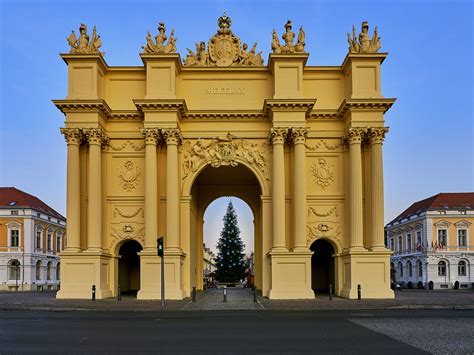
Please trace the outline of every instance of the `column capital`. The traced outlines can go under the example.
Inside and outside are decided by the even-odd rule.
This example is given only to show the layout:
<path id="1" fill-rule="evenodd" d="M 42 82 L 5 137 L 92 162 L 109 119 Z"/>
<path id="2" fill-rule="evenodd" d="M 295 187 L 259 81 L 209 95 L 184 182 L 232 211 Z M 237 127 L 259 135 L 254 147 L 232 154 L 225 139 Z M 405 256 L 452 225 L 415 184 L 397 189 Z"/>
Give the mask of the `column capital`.
<path id="1" fill-rule="evenodd" d="M 182 135 L 179 128 L 168 128 L 164 129 L 161 129 L 161 132 L 165 140 L 167 145 L 178 145 L 182 143 L 183 139 Z"/>
<path id="2" fill-rule="evenodd" d="M 346 130 L 346 131 L 344 135 L 344 141 L 349 143 L 350 144 L 361 144 L 361 143 L 367 132 L 367 128 L 363 127 L 351 127 Z"/>
<path id="3" fill-rule="evenodd" d="M 273 145 L 278 144 L 284 144 L 285 141 L 288 134 L 288 128 L 278 127 L 272 127 L 270 131 L 269 139 Z"/>
<path id="4" fill-rule="evenodd" d="M 294 145 L 301 144 L 305 144 L 306 137 L 309 132 L 309 129 L 305 127 L 292 127 L 290 130 L 290 138 L 292 142 Z"/>
<path id="5" fill-rule="evenodd" d="M 160 137 L 160 133 L 158 128 L 143 128 L 139 130 L 145 140 L 145 144 L 148 145 L 157 145 L 158 142 Z"/>
<path id="6" fill-rule="evenodd" d="M 83 130 L 85 137 L 85 138 L 89 145 L 100 145 L 104 144 L 104 145 L 108 144 L 109 139 L 105 133 L 101 128 L 91 128 L 89 129 L 85 129 Z"/>
<path id="7" fill-rule="evenodd" d="M 389 130 L 389 128 L 387 127 L 370 127 L 368 131 L 368 138 L 371 144 L 382 144 L 384 140 L 386 132 L 387 134 Z"/>
<path id="8" fill-rule="evenodd" d="M 67 145 L 79 145 L 81 142 L 83 138 L 83 134 L 82 129 L 78 128 L 60 128 L 60 131 L 62 135 L 63 133 Z"/>

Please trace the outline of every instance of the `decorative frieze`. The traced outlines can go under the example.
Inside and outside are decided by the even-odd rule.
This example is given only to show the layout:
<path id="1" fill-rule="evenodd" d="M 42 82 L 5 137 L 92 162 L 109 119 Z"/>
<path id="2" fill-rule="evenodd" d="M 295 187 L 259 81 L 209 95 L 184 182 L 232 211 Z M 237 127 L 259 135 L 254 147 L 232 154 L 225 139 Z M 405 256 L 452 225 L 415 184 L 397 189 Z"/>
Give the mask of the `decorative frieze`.
<path id="1" fill-rule="evenodd" d="M 109 149 L 113 151 L 121 151 L 125 149 L 128 145 L 132 150 L 137 151 L 143 151 L 144 149 L 144 145 L 142 144 L 136 144 L 134 141 L 128 140 L 122 143 L 123 144 L 115 145 L 109 144 Z"/>

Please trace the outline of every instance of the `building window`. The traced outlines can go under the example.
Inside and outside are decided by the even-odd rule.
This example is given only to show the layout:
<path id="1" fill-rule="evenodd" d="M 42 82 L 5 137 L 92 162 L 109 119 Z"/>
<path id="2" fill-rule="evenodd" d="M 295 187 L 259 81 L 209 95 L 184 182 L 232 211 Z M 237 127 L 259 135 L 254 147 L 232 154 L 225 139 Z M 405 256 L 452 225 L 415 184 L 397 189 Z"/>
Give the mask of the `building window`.
<path id="1" fill-rule="evenodd" d="M 399 273 L 400 277 L 401 277 L 405 276 L 403 274 L 403 266 L 401 262 L 400 261 L 398 265 L 399 267 Z"/>
<path id="2" fill-rule="evenodd" d="M 46 244 L 47 251 L 51 251 L 52 249 L 52 232 L 48 231 L 47 236 L 47 246 Z"/>
<path id="3" fill-rule="evenodd" d="M 15 230 L 10 230 L 10 246 L 13 247 L 19 247 L 19 230 L 13 229 Z"/>
<path id="4" fill-rule="evenodd" d="M 445 229 L 442 229 L 438 230 L 438 245 L 439 247 L 443 247 L 447 246 L 447 230 Z"/>
<path id="5" fill-rule="evenodd" d="M 402 252 L 402 236 L 399 236 L 398 239 L 398 251 L 401 252 Z"/>
<path id="6" fill-rule="evenodd" d="M 416 231 L 416 249 L 417 251 L 421 251 L 422 249 L 422 236 L 421 231 Z"/>
<path id="7" fill-rule="evenodd" d="M 407 251 L 411 252 L 411 246 L 412 242 L 411 233 L 407 233 L 406 238 L 406 247 Z"/>
<path id="8" fill-rule="evenodd" d="M 11 215 L 19 215 L 19 211 L 17 210 L 12 210 L 11 213 Z"/>
<path id="9" fill-rule="evenodd" d="M 465 229 L 460 229 L 456 232 L 458 232 L 458 246 L 461 247 L 467 247 L 467 230 Z"/>
<path id="10" fill-rule="evenodd" d="M 395 238 L 391 238 L 390 241 L 390 247 L 391 251 L 394 251 L 395 248 L 394 239 Z"/>
<path id="11" fill-rule="evenodd" d="M 36 231 L 36 249 L 42 249 L 42 230 L 38 229 Z"/>
<path id="12" fill-rule="evenodd" d="M 51 280 L 52 267 L 52 263 L 51 261 L 47 263 L 47 280 Z"/>
<path id="13" fill-rule="evenodd" d="M 458 264 L 458 276 L 466 276 L 466 262 L 464 260 L 460 260 Z"/>
<path id="14" fill-rule="evenodd" d="M 408 264 L 408 276 L 411 277 L 413 276 L 413 271 L 412 264 L 410 261 Z"/>
<path id="15" fill-rule="evenodd" d="M 37 261 L 36 264 L 36 280 L 41 280 L 41 273 L 42 263 L 41 261 Z"/>
<path id="16" fill-rule="evenodd" d="M 438 276 L 446 276 L 446 262 L 444 261 L 440 261 L 438 264 Z"/>
<path id="17" fill-rule="evenodd" d="M 59 252 L 61 251 L 61 237 L 59 234 L 56 239 L 56 251 Z"/>
<path id="18" fill-rule="evenodd" d="M 418 275 L 419 277 L 423 277 L 423 266 L 422 261 L 418 261 Z"/>
<path id="19" fill-rule="evenodd" d="M 60 280 L 60 264 L 59 262 L 56 266 L 56 280 Z"/>
<path id="20" fill-rule="evenodd" d="M 20 263 L 18 260 L 14 259 L 15 260 L 11 260 L 8 264 L 8 279 L 11 280 L 19 280 L 20 278 Z"/>

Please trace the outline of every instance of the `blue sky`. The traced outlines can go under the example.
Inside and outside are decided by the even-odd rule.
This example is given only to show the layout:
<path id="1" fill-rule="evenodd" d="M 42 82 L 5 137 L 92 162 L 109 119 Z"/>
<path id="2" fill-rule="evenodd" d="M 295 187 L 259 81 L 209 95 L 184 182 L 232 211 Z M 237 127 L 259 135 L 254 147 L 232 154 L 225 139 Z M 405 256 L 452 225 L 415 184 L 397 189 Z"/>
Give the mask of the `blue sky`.
<path id="1" fill-rule="evenodd" d="M 287 19 L 293 19 L 294 29 L 303 24 L 306 34 L 306 49 L 310 54 L 308 65 L 340 65 L 347 52 L 346 34 L 354 23 L 358 29 L 362 20 L 368 20 L 371 27 L 378 26 L 383 51 L 390 52 L 382 67 L 382 90 L 385 97 L 397 97 L 397 102 L 386 115 L 387 125 L 391 127 L 384 146 L 385 188 L 385 222 L 389 221 L 415 201 L 440 192 L 474 191 L 473 156 L 473 6 L 470 0 L 444 1 L 363 1 L 209 1 L 44 1 L 0 0 L 0 185 L 17 187 L 37 196 L 60 212 L 65 214 L 66 146 L 58 128 L 63 125 L 64 118 L 50 100 L 64 98 L 67 91 L 67 68 L 58 54 L 69 50 L 65 38 L 83 22 L 91 28 L 96 24 L 109 65 L 142 65 L 139 55 L 147 30 L 155 33 L 158 22 L 164 21 L 168 29 L 175 28 L 178 51 L 185 57 L 187 47 L 193 48 L 194 42 L 209 39 L 215 32 L 217 19 L 225 10 L 232 19 L 232 30 L 249 44 L 257 41 L 266 61 L 270 48 L 272 28 L 276 28 L 280 34 Z M 223 217 L 215 213 L 217 220 Z"/>

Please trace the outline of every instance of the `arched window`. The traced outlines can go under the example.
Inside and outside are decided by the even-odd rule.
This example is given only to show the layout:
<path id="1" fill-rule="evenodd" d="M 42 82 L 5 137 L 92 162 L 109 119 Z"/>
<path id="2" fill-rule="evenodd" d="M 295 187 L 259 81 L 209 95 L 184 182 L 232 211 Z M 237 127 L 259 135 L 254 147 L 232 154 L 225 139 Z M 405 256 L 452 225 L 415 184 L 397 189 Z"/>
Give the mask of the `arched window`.
<path id="1" fill-rule="evenodd" d="M 419 277 L 423 277 L 423 265 L 421 260 L 419 260 L 418 263 L 418 275 Z"/>
<path id="2" fill-rule="evenodd" d="M 466 262 L 467 261 L 462 260 L 458 262 L 458 276 L 466 276 L 467 274 L 466 269 L 467 271 Z"/>
<path id="3" fill-rule="evenodd" d="M 52 263 L 51 261 L 47 263 L 47 280 L 51 280 L 52 267 Z"/>
<path id="4" fill-rule="evenodd" d="M 403 266 L 401 262 L 400 261 L 398 265 L 399 271 L 399 276 L 402 277 L 403 277 Z"/>
<path id="5" fill-rule="evenodd" d="M 61 236 L 62 235 L 58 234 L 56 240 L 56 252 L 60 252 L 61 250 Z"/>
<path id="6" fill-rule="evenodd" d="M 56 268 L 56 280 L 60 280 L 60 263 L 57 263 Z"/>
<path id="7" fill-rule="evenodd" d="M 438 266 L 438 276 L 446 276 L 446 262 L 442 260 L 443 261 L 439 261 Z"/>
<path id="8" fill-rule="evenodd" d="M 39 259 L 36 263 L 36 280 L 41 280 L 41 275 L 42 263 Z"/>
<path id="9" fill-rule="evenodd" d="M 20 278 L 20 263 L 18 260 L 14 259 L 15 260 L 11 260 L 8 264 L 8 279 L 11 280 L 19 280 Z"/>
<path id="10" fill-rule="evenodd" d="M 47 251 L 51 251 L 52 249 L 53 230 L 52 229 L 48 229 L 47 236 L 47 243 L 46 247 Z"/>
<path id="11" fill-rule="evenodd" d="M 408 262 L 408 276 L 411 277 L 413 276 L 413 270 L 412 263 L 410 262 Z"/>
<path id="12" fill-rule="evenodd" d="M 40 250 L 42 249 L 43 231 L 43 227 L 42 225 L 38 225 L 36 228 L 36 232 L 35 245 L 36 250 Z"/>

